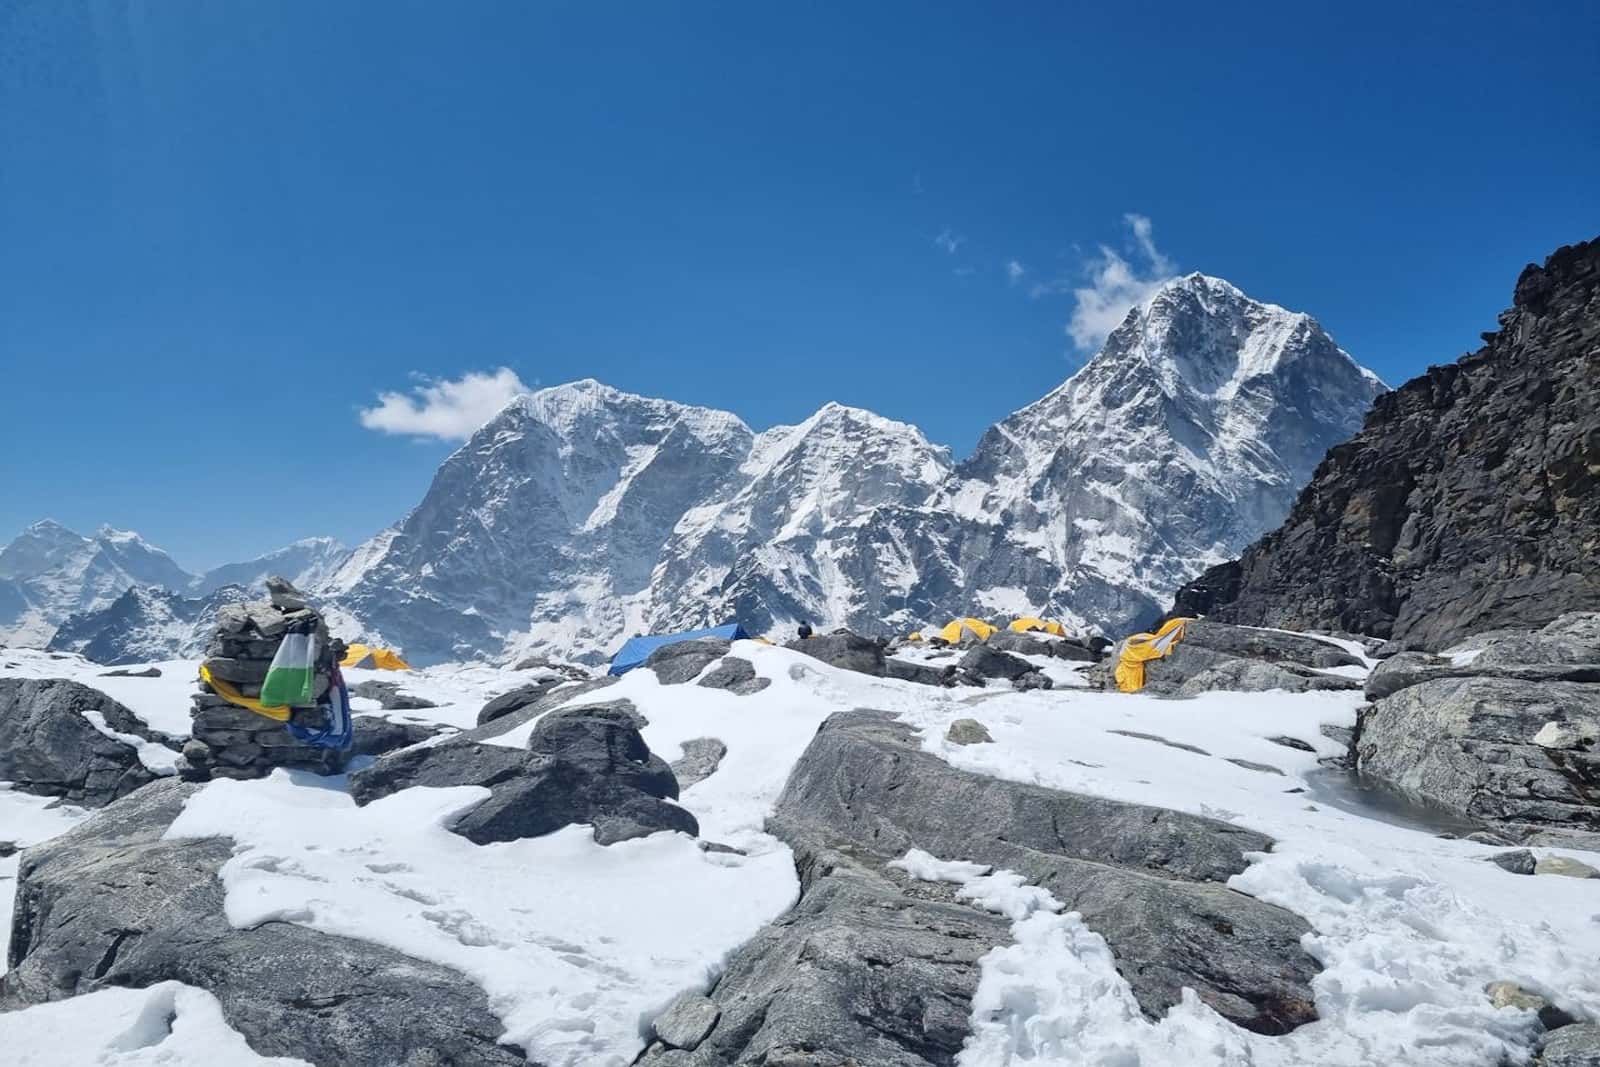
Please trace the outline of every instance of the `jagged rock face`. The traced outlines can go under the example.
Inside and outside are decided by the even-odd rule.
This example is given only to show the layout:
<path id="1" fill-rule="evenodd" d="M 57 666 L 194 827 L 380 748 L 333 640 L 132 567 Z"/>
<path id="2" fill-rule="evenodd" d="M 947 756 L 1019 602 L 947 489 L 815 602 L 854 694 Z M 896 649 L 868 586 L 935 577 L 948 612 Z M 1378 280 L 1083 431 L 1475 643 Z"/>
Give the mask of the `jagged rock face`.
<path id="1" fill-rule="evenodd" d="M 173 589 L 183 589 L 192 579 L 169 556 L 143 542 L 137 535 L 103 526 L 94 537 L 84 537 L 48 519 L 31 526 L 0 551 L 0 644 L 43 647 L 63 620 L 74 613 L 105 608 L 133 585 L 152 585 Z"/>
<path id="2" fill-rule="evenodd" d="M 251 595 L 241 586 L 224 586 L 202 597 L 191 598 L 153 587 L 133 586 L 104 609 L 72 615 L 63 621 L 46 647 L 54 651 L 75 652 L 94 662 L 113 665 L 202 656 L 216 625 L 217 612 L 223 605 L 242 603 Z"/>
<path id="3" fill-rule="evenodd" d="M 1057 390 L 991 429 L 938 504 L 988 529 L 965 569 L 968 599 L 1005 610 L 1005 589 L 1022 589 L 1025 602 L 1043 606 L 1047 614 L 1124 629 L 1158 615 L 1170 591 L 1211 563 L 1227 558 L 1282 517 L 1328 447 L 1351 435 L 1383 385 L 1346 355 L 1311 317 L 1252 300 L 1227 282 L 1194 273 L 1163 288 L 1110 335 L 1102 352 Z"/>
<path id="4" fill-rule="evenodd" d="M 421 505 L 399 525 L 356 551 L 323 593 L 416 661 L 549 650 L 598 662 L 631 632 L 671 632 L 738 619 L 752 632 L 783 632 L 799 620 L 881 636 L 962 614 L 1043 612 L 1116 632 L 1149 619 L 1179 583 L 1239 549 L 1281 517 L 1325 448 L 1353 432 L 1381 384 L 1344 354 L 1309 317 L 1251 300 L 1228 283 L 1195 274 L 1171 283 L 1130 315 L 1096 358 L 1061 388 L 992 429 L 960 468 L 912 426 L 832 403 L 800 425 L 753 434 L 733 415 L 632 396 L 589 381 L 548 389 L 515 402 L 445 463 Z"/>
<path id="5" fill-rule="evenodd" d="M 1451 365 L 1434 367 L 1378 401 L 1360 434 L 1329 452 L 1283 525 L 1250 547 L 1239 560 L 1216 567 L 1179 593 L 1174 610 L 1243 623 L 1334 629 L 1392 637 L 1417 647 L 1441 648 L 1465 636 L 1497 627 L 1543 625 L 1564 612 L 1600 607 L 1600 395 L 1600 239 L 1558 250 L 1543 266 L 1528 265 L 1517 282 L 1512 304 L 1483 348 Z"/>

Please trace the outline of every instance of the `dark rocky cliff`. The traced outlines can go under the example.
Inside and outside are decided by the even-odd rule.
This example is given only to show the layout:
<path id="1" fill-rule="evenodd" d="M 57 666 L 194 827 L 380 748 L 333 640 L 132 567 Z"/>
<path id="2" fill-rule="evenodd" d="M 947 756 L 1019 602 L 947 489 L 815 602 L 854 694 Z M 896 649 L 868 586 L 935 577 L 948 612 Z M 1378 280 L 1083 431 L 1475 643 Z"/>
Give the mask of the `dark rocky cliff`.
<path id="1" fill-rule="evenodd" d="M 1299 628 L 1332 628 L 1399 639 L 1415 646 L 1436 648 L 1492 627 L 1540 626 L 1568 611 L 1600 608 L 1600 239 L 1558 249 L 1542 266 L 1528 265 L 1517 280 L 1512 308 L 1499 316 L 1500 331 L 1484 334 L 1485 346 L 1451 365 L 1437 366 L 1377 400 L 1360 433 L 1328 453 L 1282 526 L 1252 545 L 1240 559 L 1214 567 L 1177 593 L 1174 614 L 1205 614 L 1220 621 Z"/>

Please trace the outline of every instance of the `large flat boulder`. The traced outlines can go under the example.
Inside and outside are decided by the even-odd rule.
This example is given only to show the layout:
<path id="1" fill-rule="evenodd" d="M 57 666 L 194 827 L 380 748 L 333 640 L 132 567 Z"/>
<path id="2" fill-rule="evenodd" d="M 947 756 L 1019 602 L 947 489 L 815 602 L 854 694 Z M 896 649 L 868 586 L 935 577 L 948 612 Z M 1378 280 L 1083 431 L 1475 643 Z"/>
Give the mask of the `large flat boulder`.
<path id="1" fill-rule="evenodd" d="M 884 643 L 849 632 L 840 632 L 791 641 L 785 646 L 838 668 L 879 677 L 886 675 L 886 656 Z"/>
<path id="2" fill-rule="evenodd" d="M 103 729 L 176 748 L 166 736 L 152 730 L 128 709 L 102 692 L 69 680 L 0 678 L 0 780 L 9 780 L 20 791 L 63 798 L 85 807 L 101 807 L 153 781 L 158 776 L 145 767 L 134 744 L 109 735 Z"/>
<path id="3" fill-rule="evenodd" d="M 1593 832 L 1600 831 L 1600 748 L 1584 739 L 1600 736 L 1600 684 L 1560 681 L 1534 682 L 1513 678 L 1484 675 L 1437 678 L 1408 686 L 1362 710 L 1355 748 L 1359 772 L 1424 801 L 1454 810 L 1485 823 L 1505 823 Z"/>
<path id="4" fill-rule="evenodd" d="M 662 684 L 683 684 L 696 678 L 711 664 L 724 657 L 731 650 L 731 641 L 721 638 L 698 638 L 673 643 L 657 648 L 646 660 L 644 666 L 654 671 Z"/>
<path id="5" fill-rule="evenodd" d="M 1282 1033 L 1316 1017 L 1310 983 L 1319 966 L 1300 946 L 1309 926 L 1294 914 L 1230 890 L 1223 882 L 1248 866 L 1243 854 L 1272 847 L 1261 833 L 1181 813 L 1057 791 L 961 771 L 922 751 L 917 733 L 885 712 L 861 711 L 832 715 L 795 767 L 767 827 L 794 848 L 803 891 L 796 907 L 737 952 L 709 996 L 721 1011 L 717 1022 L 693 1051 L 653 1045 L 641 1062 L 660 1065 L 873 1063 L 909 1067 L 953 1063 L 967 1035 L 980 957 L 1012 939 L 1007 922 L 955 899 L 948 887 L 910 881 L 886 866 L 912 848 L 1017 872 L 1048 890 L 1106 939 L 1143 1010 L 1154 1019 L 1179 1001 L 1186 986 L 1231 1021 L 1263 1033 Z"/>
<path id="6" fill-rule="evenodd" d="M 405 788 L 477 785 L 490 789 L 490 798 L 460 816 L 449 828 L 478 844 L 540 836 L 574 823 L 592 824 L 598 842 L 608 844 L 664 830 L 698 834 L 698 823 L 688 811 L 670 802 L 679 796 L 679 785 L 669 765 L 649 750 L 639 733 L 637 714 L 626 700 L 550 712 L 538 720 L 524 749 L 487 743 L 465 734 L 435 744 L 410 748 L 391 754 L 352 774 L 350 782 L 351 795 L 361 806 Z"/>
<path id="7" fill-rule="evenodd" d="M 27 850 L 20 868 L 8 972 L 0 983 L 0 1010 L 10 1010 L 115 986 L 138 988 L 173 979 L 206 989 L 218 998 L 228 1021 L 258 1053 L 350 1067 L 509 1067 L 527 1062 L 516 1049 L 497 1043 L 504 1029 L 480 987 L 460 973 L 369 943 L 336 937 L 284 922 L 269 922 L 248 930 L 233 929 L 226 918 L 219 869 L 231 856 L 233 846 L 225 839 L 166 841 L 161 837 L 198 786 L 167 778 L 117 802 L 63 836 Z"/>

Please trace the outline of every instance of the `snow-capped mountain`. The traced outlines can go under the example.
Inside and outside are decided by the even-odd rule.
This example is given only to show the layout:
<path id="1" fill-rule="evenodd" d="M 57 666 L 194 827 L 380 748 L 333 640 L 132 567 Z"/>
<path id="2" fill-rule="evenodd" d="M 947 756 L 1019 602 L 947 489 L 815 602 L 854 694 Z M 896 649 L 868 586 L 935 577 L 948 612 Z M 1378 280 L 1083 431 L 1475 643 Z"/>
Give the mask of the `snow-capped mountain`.
<path id="1" fill-rule="evenodd" d="M 226 604 L 243 602 L 252 595 L 244 586 L 224 585 L 201 597 L 189 597 L 151 586 L 132 586 L 107 607 L 70 616 L 60 624 L 46 647 L 52 651 L 75 652 L 96 663 L 112 665 L 202 656 L 215 630 L 217 609 Z"/>
<path id="2" fill-rule="evenodd" d="M 329 537 L 311 537 L 300 540 L 251 560 L 219 566 L 192 580 L 187 589 L 192 596 L 204 597 L 224 586 L 233 585 L 250 589 L 261 588 L 267 576 L 279 575 L 287 578 L 302 590 L 317 587 L 327 583 L 350 554 L 350 550 L 337 540 Z"/>
<path id="3" fill-rule="evenodd" d="M 1131 313 L 1092 361 L 1055 391 L 992 428 L 931 507 L 961 517 L 988 548 L 964 569 L 970 599 L 1002 611 L 1026 604 L 1087 623 L 1132 625 L 1159 614 L 1169 592 L 1206 565 L 1228 558 L 1285 515 L 1327 449 L 1354 434 L 1383 383 L 1342 351 L 1310 316 L 1253 300 L 1225 281 L 1196 273 L 1172 281 Z"/>
<path id="4" fill-rule="evenodd" d="M 165 553 L 145 543 L 137 534 L 104 526 L 92 537 L 85 537 L 49 519 L 34 523 L 0 551 L 0 644 L 43 646 L 68 615 L 106 607 L 130 587 L 141 584 L 184 589 L 192 578 Z"/>
<path id="5" fill-rule="evenodd" d="M 1354 433 L 1382 383 L 1341 350 L 1311 317 L 1251 299 L 1227 282 L 1195 273 L 1169 283 L 1131 313 L 1098 355 L 1054 392 L 993 427 L 960 466 L 912 426 L 832 403 L 801 424 L 754 434 L 734 415 L 636 396 L 586 380 L 515 400 L 444 463 L 422 503 L 399 524 L 355 550 L 322 592 L 369 631 L 423 661 L 550 651 L 598 660 L 631 633 L 687 628 L 736 618 L 755 631 L 786 628 L 797 620 L 884 634 L 956 614 L 1045 612 L 1110 632 L 1146 622 L 1175 587 L 1279 522 L 1326 449 Z"/>
<path id="6" fill-rule="evenodd" d="M 109 633 L 127 625 L 147 636 L 126 638 L 143 649 L 156 650 L 159 643 L 149 636 L 161 630 L 154 620 L 169 614 L 181 619 L 202 608 L 157 608 L 157 604 L 190 598 L 205 601 L 229 585 L 257 589 L 268 574 L 284 574 L 304 589 L 324 584 L 350 552 L 331 538 L 308 538 L 250 561 L 221 566 L 199 577 L 187 572 L 164 551 L 145 542 L 138 534 L 104 526 L 89 538 L 48 519 L 33 524 L 0 551 L 0 645 L 45 647 L 68 618 L 76 618 L 67 640 L 85 644 L 84 634 Z M 122 601 L 126 593 L 135 588 L 159 592 L 137 604 Z M 178 655 L 177 646 L 167 641 L 165 655 Z"/>
<path id="7" fill-rule="evenodd" d="M 732 414 L 626 394 L 593 381 L 580 381 L 516 399 L 443 463 L 422 502 L 397 525 L 359 548 L 321 592 L 365 623 L 370 638 L 400 645 L 412 659 L 433 660 L 502 652 L 513 646 L 601 649 L 645 625 L 652 574 L 674 529 L 688 511 L 719 496 L 749 456 L 755 434 Z"/>

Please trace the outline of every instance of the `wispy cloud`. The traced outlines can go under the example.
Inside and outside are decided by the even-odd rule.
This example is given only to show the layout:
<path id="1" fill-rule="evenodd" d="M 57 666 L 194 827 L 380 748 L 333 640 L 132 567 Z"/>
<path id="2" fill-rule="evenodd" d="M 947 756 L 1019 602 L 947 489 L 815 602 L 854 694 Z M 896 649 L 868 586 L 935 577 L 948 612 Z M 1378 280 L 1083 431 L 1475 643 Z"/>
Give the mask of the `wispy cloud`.
<path id="1" fill-rule="evenodd" d="M 454 380 L 433 380 L 418 375 L 418 384 L 408 392 L 384 392 L 379 395 L 377 405 L 360 411 L 360 422 L 364 427 L 384 433 L 451 440 L 464 440 L 493 417 L 513 399 L 530 391 L 512 369 L 502 367 L 492 372 L 469 372 Z"/>
<path id="2" fill-rule="evenodd" d="M 1074 305 L 1066 330 L 1075 347 L 1081 351 L 1091 351 L 1099 348 L 1111 331 L 1120 325 L 1132 308 L 1146 299 L 1175 275 L 1175 265 L 1154 243 L 1151 219 L 1131 212 L 1123 217 L 1131 232 L 1132 241 L 1125 255 L 1105 245 L 1085 264 L 1089 285 L 1071 285 Z M 1035 286 L 1030 291 L 1033 296 L 1065 291 L 1068 284 L 1058 281 Z"/>
<path id="3" fill-rule="evenodd" d="M 1011 259 L 1006 263 L 1005 268 L 1008 281 L 1011 285 L 1018 285 L 1028 272 L 1021 262 L 1015 259 Z"/>
<path id="4" fill-rule="evenodd" d="M 966 240 L 964 236 L 954 233 L 950 228 L 946 227 L 933 239 L 933 243 L 948 254 L 955 254 Z"/>

